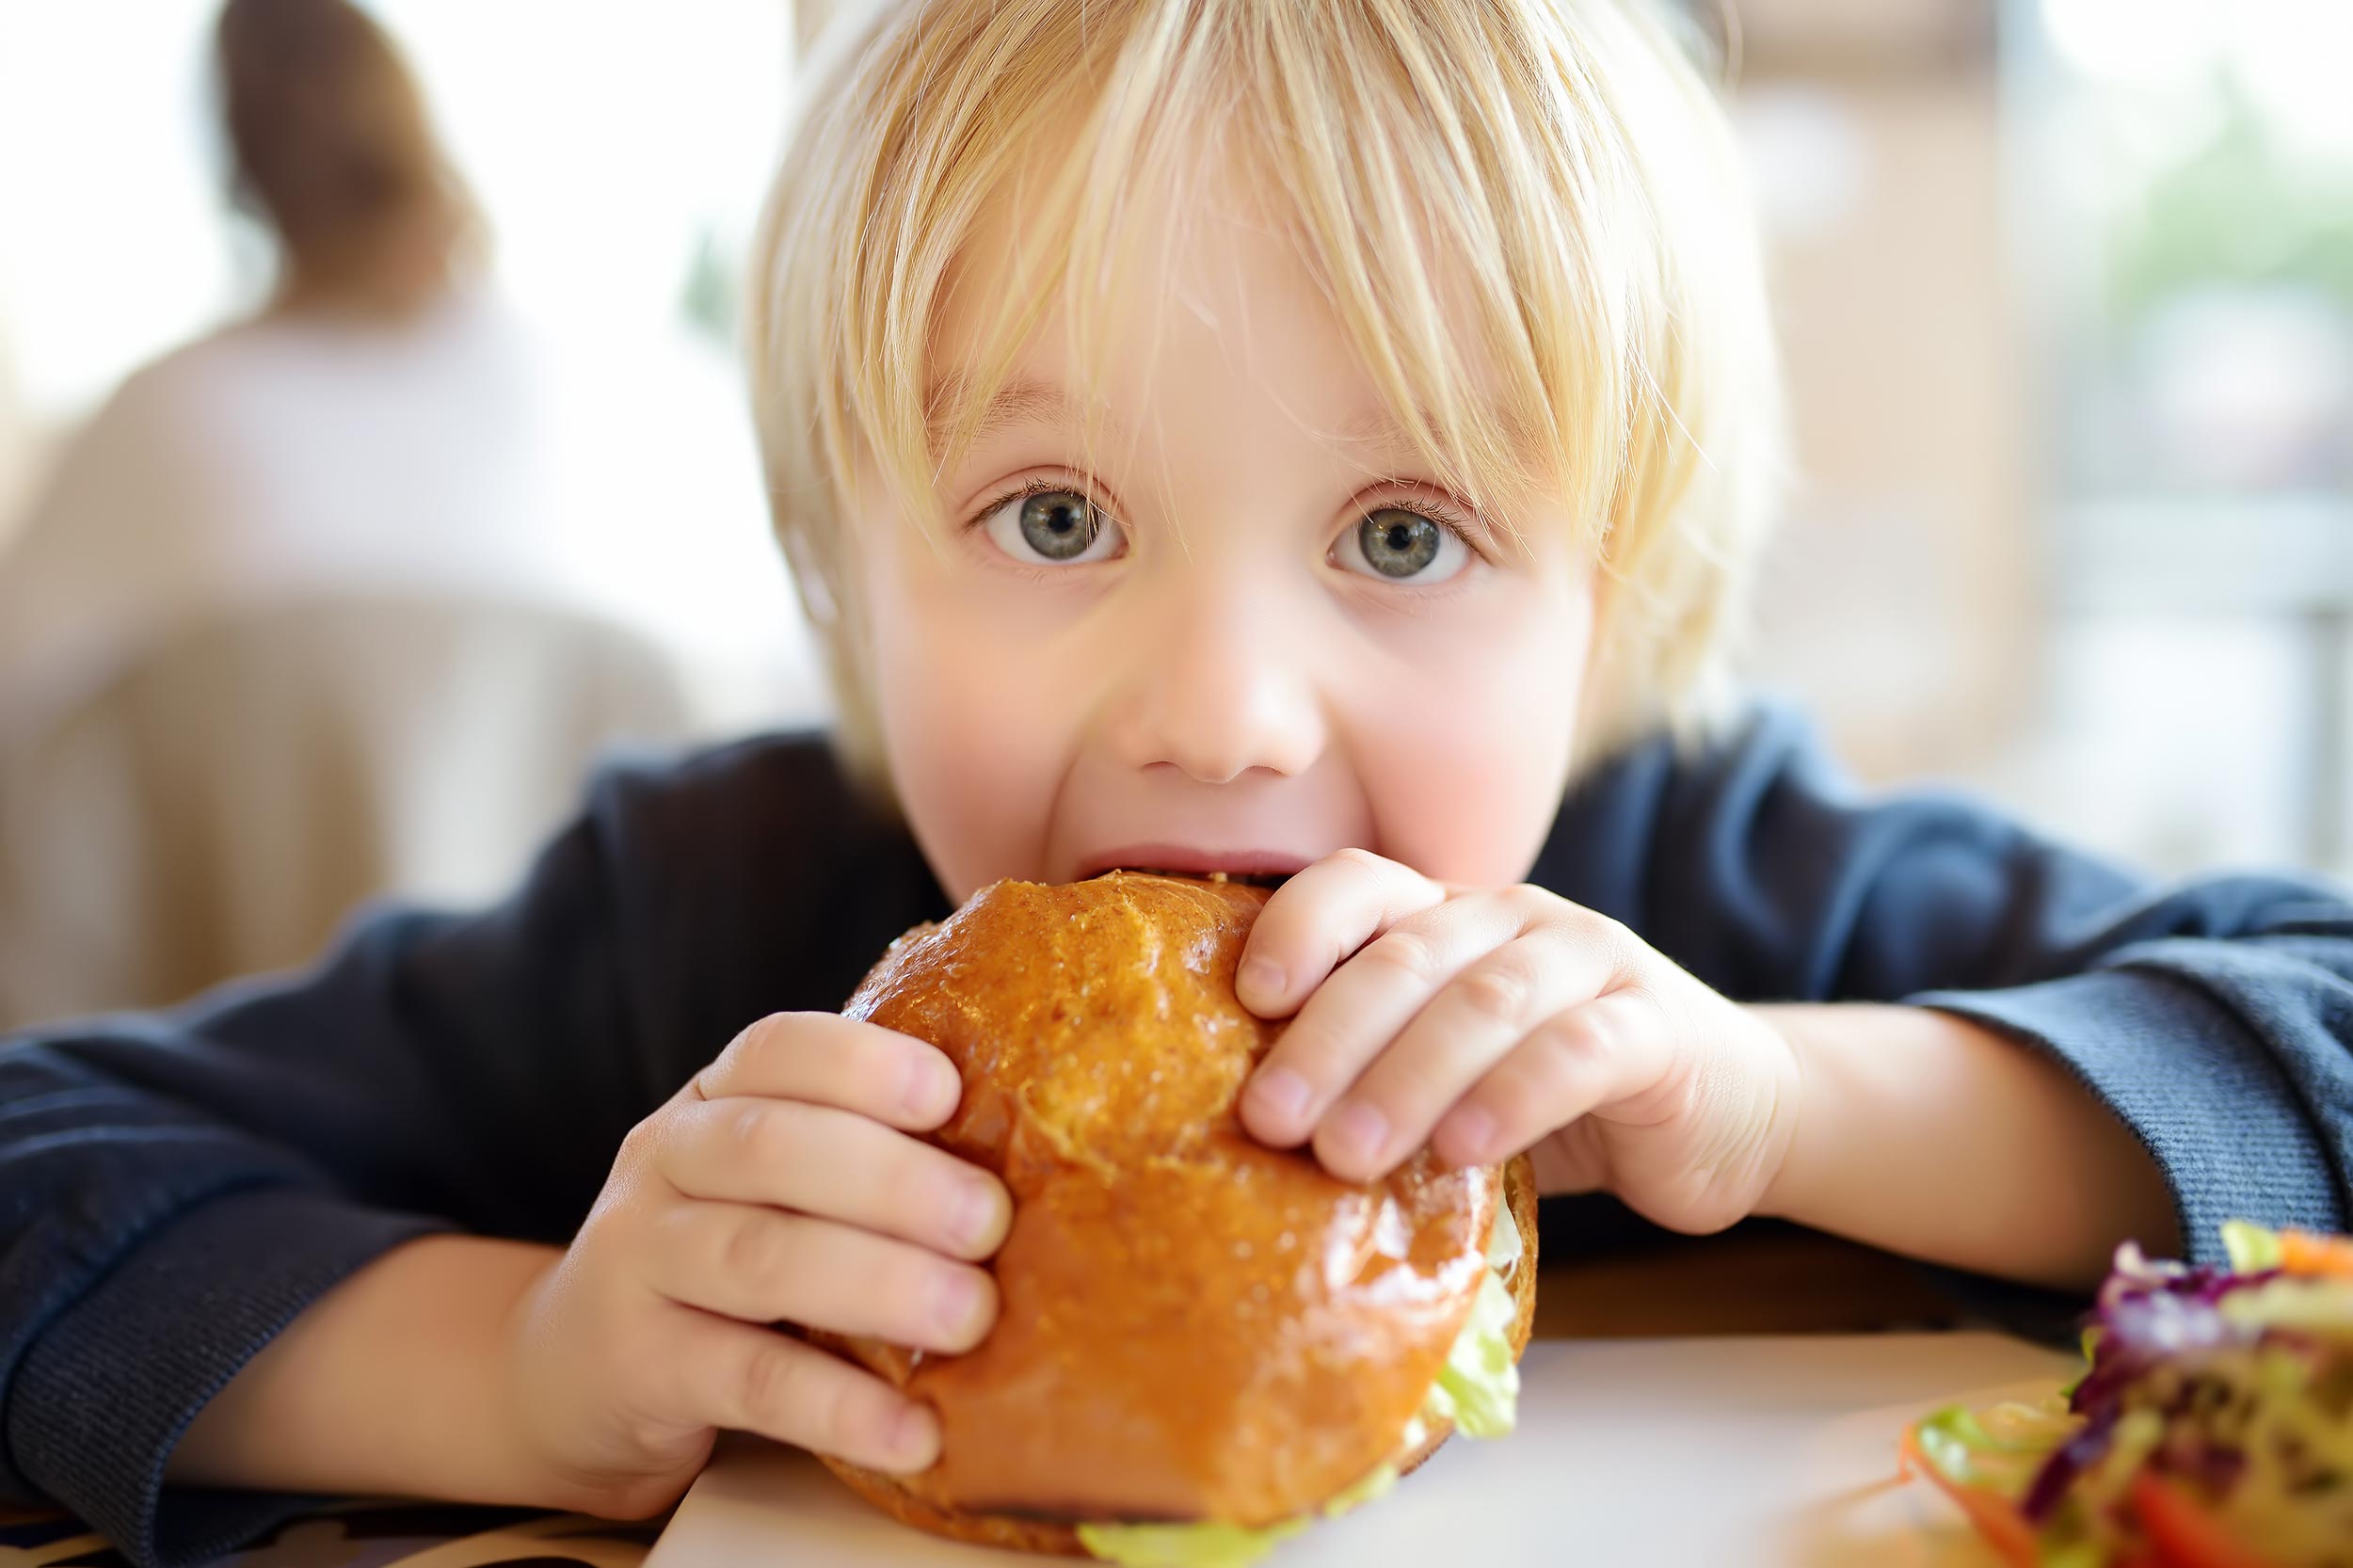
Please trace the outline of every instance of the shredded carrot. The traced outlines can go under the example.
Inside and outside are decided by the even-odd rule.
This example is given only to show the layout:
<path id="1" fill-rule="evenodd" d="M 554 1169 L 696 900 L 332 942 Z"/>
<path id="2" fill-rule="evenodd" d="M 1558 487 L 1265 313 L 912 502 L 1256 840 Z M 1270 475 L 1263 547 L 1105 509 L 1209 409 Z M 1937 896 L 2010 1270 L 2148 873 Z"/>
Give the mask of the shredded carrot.
<path id="1" fill-rule="evenodd" d="M 2134 1510 L 2160 1561 L 2167 1568 L 2270 1568 L 2269 1560 L 2231 1537 L 2224 1526 L 2186 1493 L 2145 1470 L 2134 1479 L 2132 1492 Z"/>
<path id="2" fill-rule="evenodd" d="M 1906 1428 L 1898 1448 L 1905 1470 L 1928 1478 L 1966 1513 L 1977 1531 L 2015 1568 L 2035 1568 L 2038 1556 L 2033 1528 L 2012 1503 L 1988 1488 L 1962 1483 L 1945 1474 L 1919 1448 L 1915 1429 Z"/>
<path id="3" fill-rule="evenodd" d="M 2282 1269 L 2291 1275 L 2324 1276 L 2353 1279 L 2353 1238 L 2285 1228 L 2279 1233 Z"/>

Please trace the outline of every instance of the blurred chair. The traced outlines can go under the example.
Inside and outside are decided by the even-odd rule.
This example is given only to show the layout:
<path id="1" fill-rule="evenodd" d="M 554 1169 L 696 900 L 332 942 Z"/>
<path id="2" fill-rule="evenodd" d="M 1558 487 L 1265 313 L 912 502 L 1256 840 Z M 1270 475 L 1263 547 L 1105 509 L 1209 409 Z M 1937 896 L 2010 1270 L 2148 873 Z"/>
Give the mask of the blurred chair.
<path id="1" fill-rule="evenodd" d="M 231 976 L 294 966 L 312 956 L 353 904 L 383 891 L 436 902 L 483 902 L 514 879 L 535 845 L 570 812 L 598 751 L 617 742 L 673 743 L 689 729 L 689 702 L 664 656 L 632 635 L 563 611 L 499 603 L 321 597 L 254 611 L 165 637 L 83 702 L 0 742 L 0 1029 L 111 1008 L 166 1005 Z"/>

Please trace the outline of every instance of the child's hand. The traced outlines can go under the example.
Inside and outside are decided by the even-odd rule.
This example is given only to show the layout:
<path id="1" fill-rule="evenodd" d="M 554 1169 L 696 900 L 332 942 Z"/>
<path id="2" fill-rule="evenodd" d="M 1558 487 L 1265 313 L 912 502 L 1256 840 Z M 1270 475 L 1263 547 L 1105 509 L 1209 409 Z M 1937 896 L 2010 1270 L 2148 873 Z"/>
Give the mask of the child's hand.
<path id="1" fill-rule="evenodd" d="M 1010 1199 L 997 1178 L 908 1135 L 941 1125 L 961 1095 L 956 1071 L 935 1048 L 894 1032 L 828 1014 L 784 1014 L 756 1023 L 625 1140 L 602 1193 L 565 1256 L 520 1303 L 512 1330 L 513 1400 L 526 1448 L 566 1506 L 640 1515 L 674 1501 L 704 1463 L 718 1429 L 743 1429 L 888 1471 L 919 1470 L 934 1460 L 938 1438 L 933 1415 L 872 1375 L 766 1324 L 806 1325 L 949 1352 L 971 1349 L 992 1325 L 998 1303 L 990 1274 L 971 1265 L 999 1247 L 1010 1223 Z"/>
<path id="2" fill-rule="evenodd" d="M 1449 888 L 1371 853 L 1347 849 L 1299 872 L 1273 895 L 1252 931 L 1238 981 L 1241 1000 L 1263 1016 L 1298 1014 L 1247 1086 L 1241 1112 L 1250 1132 L 1278 1148 L 1309 1142 L 1327 1169 L 1347 1180 L 1375 1179 L 1425 1144 L 1448 1163 L 1488 1163 L 1529 1148 L 1543 1191 L 1609 1190 L 1657 1224 L 1694 1233 L 1721 1228 L 1754 1209 L 1780 1166 L 1795 1128 L 1800 1076 L 1793 1052 L 1776 1031 L 1657 953 L 1620 924 L 1530 885 L 1488 890 Z"/>

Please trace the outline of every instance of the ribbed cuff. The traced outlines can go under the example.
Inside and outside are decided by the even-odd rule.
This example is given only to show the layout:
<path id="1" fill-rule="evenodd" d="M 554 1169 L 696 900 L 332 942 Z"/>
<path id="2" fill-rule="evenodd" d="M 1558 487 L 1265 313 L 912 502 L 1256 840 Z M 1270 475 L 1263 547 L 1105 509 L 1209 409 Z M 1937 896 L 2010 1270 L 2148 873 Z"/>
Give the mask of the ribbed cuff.
<path id="1" fill-rule="evenodd" d="M 2345 1220 L 2321 1135 L 2281 1067 L 2246 1020 L 2187 978 L 2152 969 L 2115 968 L 2002 991 L 1923 993 L 1905 1001 L 1953 1013 L 2018 1037 L 2065 1065 L 2149 1147 L 2173 1195 L 2185 1254 L 2192 1262 L 2222 1262 L 2220 1225 L 2232 1218 L 2340 1231 Z"/>
<path id="2" fill-rule="evenodd" d="M 6 1415 L 6 1437 L 18 1470 L 143 1568 L 182 1568 L 210 1560 L 317 1504 L 317 1497 L 164 1485 L 166 1459 L 198 1412 L 265 1344 L 326 1291 L 400 1241 L 450 1227 L 442 1221 L 362 1208 L 307 1189 L 265 1188 L 232 1193 L 201 1203 L 144 1241 L 42 1332 L 21 1364 Z"/>

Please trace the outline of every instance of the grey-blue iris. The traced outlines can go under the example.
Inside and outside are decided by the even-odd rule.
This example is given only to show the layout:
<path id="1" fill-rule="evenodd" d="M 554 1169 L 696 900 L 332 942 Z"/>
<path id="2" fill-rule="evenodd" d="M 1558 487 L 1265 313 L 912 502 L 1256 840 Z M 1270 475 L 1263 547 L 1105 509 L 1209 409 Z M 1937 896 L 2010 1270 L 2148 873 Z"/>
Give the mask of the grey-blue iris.
<path id="1" fill-rule="evenodd" d="M 1383 508 L 1369 514 L 1359 524 L 1359 540 L 1365 557 L 1377 572 L 1395 578 L 1411 577 L 1427 568 L 1434 559 L 1441 545 L 1439 525 L 1428 519 L 1401 509 Z"/>
<path id="2" fill-rule="evenodd" d="M 1025 541 L 1041 555 L 1051 560 L 1069 560 L 1084 552 L 1096 538 L 1101 525 L 1091 504 L 1081 496 L 1067 491 L 1043 491 L 1025 499 L 1019 516 L 1019 525 Z"/>

